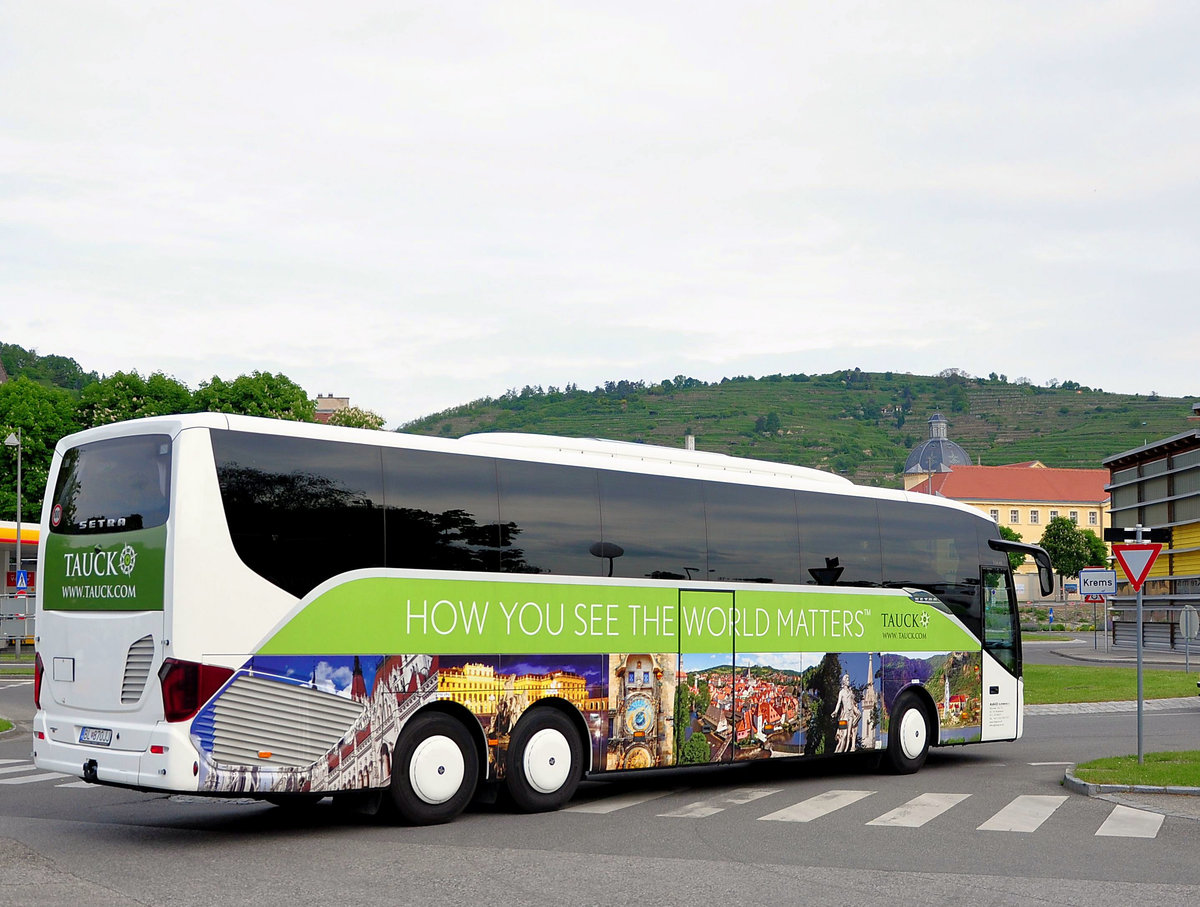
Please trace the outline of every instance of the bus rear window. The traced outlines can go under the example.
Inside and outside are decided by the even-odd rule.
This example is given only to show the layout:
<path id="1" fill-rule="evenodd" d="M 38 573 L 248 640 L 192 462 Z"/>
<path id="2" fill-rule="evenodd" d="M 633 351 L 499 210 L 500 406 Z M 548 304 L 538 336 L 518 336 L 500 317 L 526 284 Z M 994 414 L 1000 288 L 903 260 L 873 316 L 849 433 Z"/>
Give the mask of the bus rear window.
<path id="1" fill-rule="evenodd" d="M 166 522 L 169 508 L 170 440 L 168 436 L 155 434 L 124 437 L 93 442 L 71 449 L 64 456 L 55 487 L 50 522 L 51 532 L 70 535 L 130 531 L 158 526 Z"/>

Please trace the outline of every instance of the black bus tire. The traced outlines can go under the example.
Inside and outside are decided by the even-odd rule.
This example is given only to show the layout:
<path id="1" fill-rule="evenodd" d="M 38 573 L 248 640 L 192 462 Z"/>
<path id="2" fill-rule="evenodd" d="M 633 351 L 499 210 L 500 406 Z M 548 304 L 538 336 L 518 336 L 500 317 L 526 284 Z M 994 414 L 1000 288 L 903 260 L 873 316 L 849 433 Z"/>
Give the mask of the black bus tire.
<path id="1" fill-rule="evenodd" d="M 392 801 L 401 819 L 413 825 L 431 825 L 450 821 L 464 809 L 474 795 L 479 771 L 476 744 L 465 726 L 453 717 L 436 711 L 414 717 L 403 729 L 394 751 L 390 792 Z"/>
<path id="2" fill-rule="evenodd" d="M 529 711 L 513 731 L 507 751 L 505 786 L 515 805 L 524 812 L 543 812 L 561 808 L 574 794 L 581 777 L 583 746 L 579 733 L 569 718 L 555 708 L 545 707 Z"/>
<path id="3" fill-rule="evenodd" d="M 931 732 L 929 717 L 926 709 L 916 694 L 908 693 L 901 695 L 893 707 L 889 724 L 887 755 L 891 770 L 897 774 L 908 774 L 917 772 L 925 762 L 929 749 Z"/>

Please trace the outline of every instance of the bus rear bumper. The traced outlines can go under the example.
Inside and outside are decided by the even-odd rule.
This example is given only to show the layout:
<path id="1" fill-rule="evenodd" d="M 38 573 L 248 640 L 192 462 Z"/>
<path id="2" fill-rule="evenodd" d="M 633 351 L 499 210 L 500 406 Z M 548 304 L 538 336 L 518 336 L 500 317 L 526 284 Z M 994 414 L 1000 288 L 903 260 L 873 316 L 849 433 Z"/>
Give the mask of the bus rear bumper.
<path id="1" fill-rule="evenodd" d="M 52 723 L 44 711 L 35 714 L 32 750 L 35 765 L 42 770 L 75 776 L 89 782 L 145 790 L 179 792 L 195 792 L 198 788 L 197 776 L 193 748 L 166 725 L 158 725 L 149 735 L 146 748 L 142 750 L 116 749 L 110 746 L 90 745 L 63 740 L 51 727 Z"/>

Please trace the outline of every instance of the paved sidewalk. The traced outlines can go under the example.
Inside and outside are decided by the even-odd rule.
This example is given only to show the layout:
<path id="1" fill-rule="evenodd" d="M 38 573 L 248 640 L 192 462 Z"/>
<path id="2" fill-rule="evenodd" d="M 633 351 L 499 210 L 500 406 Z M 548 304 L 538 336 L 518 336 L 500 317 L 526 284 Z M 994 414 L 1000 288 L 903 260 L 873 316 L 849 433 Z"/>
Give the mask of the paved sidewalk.
<path id="1" fill-rule="evenodd" d="M 1137 700 L 1083 703 L 1068 703 L 1033 705 L 1026 705 L 1024 711 L 1027 716 L 1075 714 L 1110 712 L 1137 712 Z M 1160 699 L 1146 699 L 1143 703 L 1143 711 L 1164 711 L 1182 709 L 1200 711 L 1200 696 Z"/>

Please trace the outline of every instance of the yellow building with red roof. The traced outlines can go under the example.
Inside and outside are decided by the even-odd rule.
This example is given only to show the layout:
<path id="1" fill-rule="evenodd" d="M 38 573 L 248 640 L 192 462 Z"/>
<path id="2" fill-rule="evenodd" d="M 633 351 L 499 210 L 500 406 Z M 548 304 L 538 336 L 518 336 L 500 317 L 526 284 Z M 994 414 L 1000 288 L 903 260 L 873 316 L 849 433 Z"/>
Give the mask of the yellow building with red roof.
<path id="1" fill-rule="evenodd" d="M 915 449 L 909 458 L 904 479 L 905 490 L 937 495 L 974 506 L 986 513 L 999 525 L 1008 527 L 1020 535 L 1023 541 L 1037 543 L 1049 522 L 1057 517 L 1068 518 L 1081 529 L 1089 529 L 1101 538 L 1109 522 L 1109 469 L 1071 469 L 1048 467 L 1038 460 L 999 466 L 972 465 L 962 448 L 948 439 L 946 428 L 948 424 L 939 413 L 930 418 L 930 439 Z M 1018 596 L 1023 598 L 1037 597 L 1036 569 L 1030 562 L 1017 571 Z"/>

